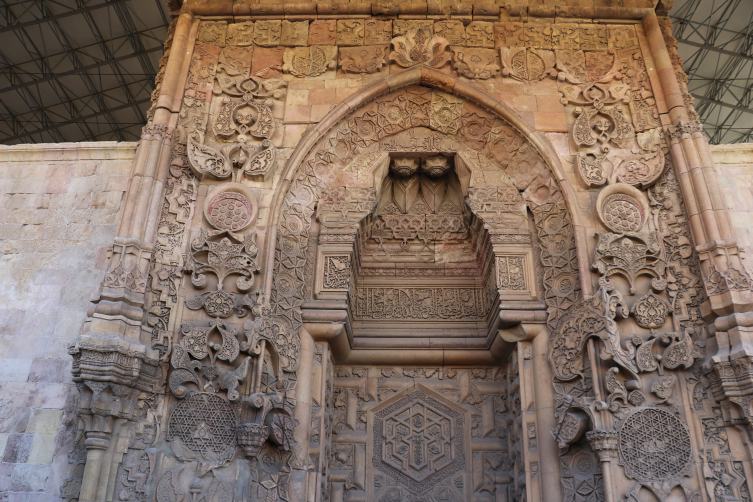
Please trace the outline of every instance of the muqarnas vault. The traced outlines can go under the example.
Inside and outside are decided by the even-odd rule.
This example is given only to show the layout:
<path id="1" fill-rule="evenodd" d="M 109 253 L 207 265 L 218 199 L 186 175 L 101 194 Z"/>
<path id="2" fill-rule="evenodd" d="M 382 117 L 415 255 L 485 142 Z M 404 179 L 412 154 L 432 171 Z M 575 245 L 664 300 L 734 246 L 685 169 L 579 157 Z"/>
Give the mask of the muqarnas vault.
<path id="1" fill-rule="evenodd" d="M 61 494 L 66 501 L 193 502 L 322 502 L 703 501 L 750 500 L 753 293 L 675 46 L 664 6 L 634 2 L 620 7 L 322 3 L 173 5 L 174 17 L 147 124 L 139 146 L 108 270 L 79 338 L 69 347 L 79 394 L 78 431 Z"/>

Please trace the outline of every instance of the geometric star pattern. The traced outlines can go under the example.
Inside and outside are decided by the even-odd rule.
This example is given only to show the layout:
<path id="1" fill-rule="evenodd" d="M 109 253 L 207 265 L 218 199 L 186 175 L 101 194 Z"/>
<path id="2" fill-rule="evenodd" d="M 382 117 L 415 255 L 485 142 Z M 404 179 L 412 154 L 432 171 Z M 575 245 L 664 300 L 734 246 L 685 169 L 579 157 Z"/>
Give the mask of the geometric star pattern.
<path id="1" fill-rule="evenodd" d="M 628 476 L 640 482 L 663 481 L 681 477 L 691 461 L 691 439 L 687 426 L 675 415 L 659 408 L 647 408 L 633 413 L 624 421 L 619 433 L 619 450 Z"/>
<path id="2" fill-rule="evenodd" d="M 237 422 L 235 413 L 226 401 L 218 395 L 209 393 L 195 393 L 179 403 L 174 408 L 169 419 L 168 434 L 168 441 L 178 437 L 188 449 L 206 458 L 209 451 L 220 454 L 235 446 Z"/>

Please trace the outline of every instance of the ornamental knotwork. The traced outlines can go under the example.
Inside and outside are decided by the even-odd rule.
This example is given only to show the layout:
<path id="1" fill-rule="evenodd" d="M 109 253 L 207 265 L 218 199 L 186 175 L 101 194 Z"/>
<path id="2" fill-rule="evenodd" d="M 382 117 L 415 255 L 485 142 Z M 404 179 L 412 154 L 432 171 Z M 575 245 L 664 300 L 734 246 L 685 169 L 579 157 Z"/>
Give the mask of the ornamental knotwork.
<path id="1" fill-rule="evenodd" d="M 331 53 L 330 48 L 314 47 L 296 47 L 285 52 L 284 59 L 283 71 L 300 78 L 315 77 L 324 74 L 327 70 L 334 69 L 336 65 L 335 61 L 328 56 L 325 52 L 325 48 Z"/>
<path id="2" fill-rule="evenodd" d="M 529 49 L 522 47 L 503 47 L 499 49 L 503 66 L 502 75 L 526 83 L 533 83 L 550 77 L 555 78 L 558 72 L 554 69 L 555 63 L 555 57 L 552 51 Z"/>
<path id="3" fill-rule="evenodd" d="M 249 138 L 264 139 L 270 139 L 274 133 L 276 124 L 271 108 L 274 101 L 281 99 L 284 95 L 285 82 L 276 79 L 264 80 L 254 77 L 241 79 L 237 77 L 223 76 L 218 75 L 216 85 L 213 92 L 218 95 L 224 94 L 231 97 L 223 98 L 220 109 L 214 121 L 213 130 L 216 135 L 230 138 L 237 134 L 237 139 L 243 143 Z"/>
<path id="4" fill-rule="evenodd" d="M 609 86 L 598 84 L 594 84 L 582 86 L 574 85 L 564 85 L 559 88 L 563 97 L 561 100 L 563 104 L 575 106 L 576 121 L 573 127 L 573 139 L 579 147 L 597 147 L 603 153 L 608 153 L 611 145 L 623 147 L 630 138 L 634 137 L 635 131 L 624 112 L 623 105 L 629 103 L 629 98 L 626 94 L 629 88 L 626 84 L 618 83 Z"/>
<path id="5" fill-rule="evenodd" d="M 434 493 L 437 500 L 449 500 L 441 497 L 442 493 L 451 496 L 450 500 L 460 500 L 452 489 L 448 492 L 442 485 L 447 485 L 449 480 L 461 480 L 453 483 L 461 494 L 466 491 L 465 471 L 469 462 L 467 428 L 472 427 L 462 410 L 457 405 L 422 387 L 414 387 L 376 407 L 373 412 L 373 438 L 367 448 L 370 455 L 367 471 L 374 480 L 390 478 L 376 487 L 371 481 L 367 490 L 375 496 L 372 500 L 380 500 L 390 496 L 391 491 L 408 492 L 410 497 L 417 499 L 423 494 Z"/>
<path id="6" fill-rule="evenodd" d="M 229 461 L 235 455 L 237 417 L 227 401 L 215 394 L 202 392 L 193 394 L 187 399 L 177 404 L 171 412 L 168 423 L 167 438 L 176 454 L 186 460 Z"/>

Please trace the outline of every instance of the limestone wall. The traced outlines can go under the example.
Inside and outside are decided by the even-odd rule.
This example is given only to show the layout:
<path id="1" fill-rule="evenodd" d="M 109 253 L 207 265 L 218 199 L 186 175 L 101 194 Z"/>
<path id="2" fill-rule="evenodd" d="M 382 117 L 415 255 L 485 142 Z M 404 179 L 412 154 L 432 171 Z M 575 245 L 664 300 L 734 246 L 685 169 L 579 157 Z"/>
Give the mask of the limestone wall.
<path id="1" fill-rule="evenodd" d="M 88 143 L 0 146 L 0 327 L 0 494 L 12 494 L 8 500 L 31 501 L 59 500 L 60 487 L 67 472 L 68 458 L 76 425 L 75 407 L 78 394 L 71 381 L 71 358 L 67 352 L 67 344 L 78 335 L 90 304 L 89 297 L 101 281 L 107 265 L 107 249 L 115 235 L 122 199 L 128 183 L 136 143 L 94 142 Z"/>
<path id="2" fill-rule="evenodd" d="M 753 250 L 753 144 L 730 144 L 711 146 L 716 169 L 732 223 L 736 231 L 739 245 L 747 249 L 749 255 Z M 749 271 L 753 269 L 753 259 L 749 256 L 747 266 Z"/>

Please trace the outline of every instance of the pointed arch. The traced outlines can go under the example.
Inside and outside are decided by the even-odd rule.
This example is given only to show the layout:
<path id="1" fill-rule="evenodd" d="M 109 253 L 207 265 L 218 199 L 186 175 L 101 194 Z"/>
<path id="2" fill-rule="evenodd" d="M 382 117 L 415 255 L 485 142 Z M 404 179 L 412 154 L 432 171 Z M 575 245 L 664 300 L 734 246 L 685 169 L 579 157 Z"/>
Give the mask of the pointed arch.
<path id="1" fill-rule="evenodd" d="M 556 207 L 546 214 L 540 211 L 539 216 L 548 220 L 556 212 L 566 217 L 551 220 L 553 226 L 566 225 L 572 229 L 568 245 L 560 235 L 561 241 L 552 243 L 552 247 L 568 247 L 565 258 L 553 253 L 550 268 L 556 268 L 558 260 L 568 262 L 573 273 L 562 283 L 578 283 L 576 290 L 588 290 L 584 280 L 587 276 L 585 249 L 574 244 L 582 227 L 574 193 L 555 151 L 542 133 L 536 131 L 507 106 L 486 92 L 455 77 L 430 68 L 421 66 L 399 72 L 369 85 L 337 105 L 320 123 L 305 134 L 284 167 L 272 204 L 267 238 L 265 244 L 264 290 L 271 300 L 271 330 L 264 336 L 281 341 L 277 345 L 288 371 L 295 369 L 299 343 L 296 326 L 300 324 L 300 309 L 302 294 L 297 294 L 297 289 L 302 290 L 301 253 L 308 243 L 308 227 L 313 208 L 324 191 L 342 181 L 334 179 L 365 145 L 353 146 L 352 139 L 338 137 L 344 130 L 343 123 L 353 129 L 358 127 L 360 116 L 376 101 L 382 103 L 405 88 L 429 88 L 432 103 L 437 90 L 450 101 L 469 102 L 510 127 L 533 150 L 537 165 L 543 164 L 550 175 L 546 177 L 559 195 Z M 562 285 L 552 278 L 546 288 L 554 290 Z M 368 138 L 369 144 L 397 132 L 380 133 L 380 139 Z M 571 304 L 569 299 L 556 306 L 565 310 Z M 442 124 L 432 124 L 431 129 L 442 131 Z M 430 124 L 414 124 L 400 131 Z M 339 163 L 339 169 L 330 167 Z M 422 102 L 428 111 L 425 98 Z M 542 221 L 542 228 L 549 224 Z"/>

